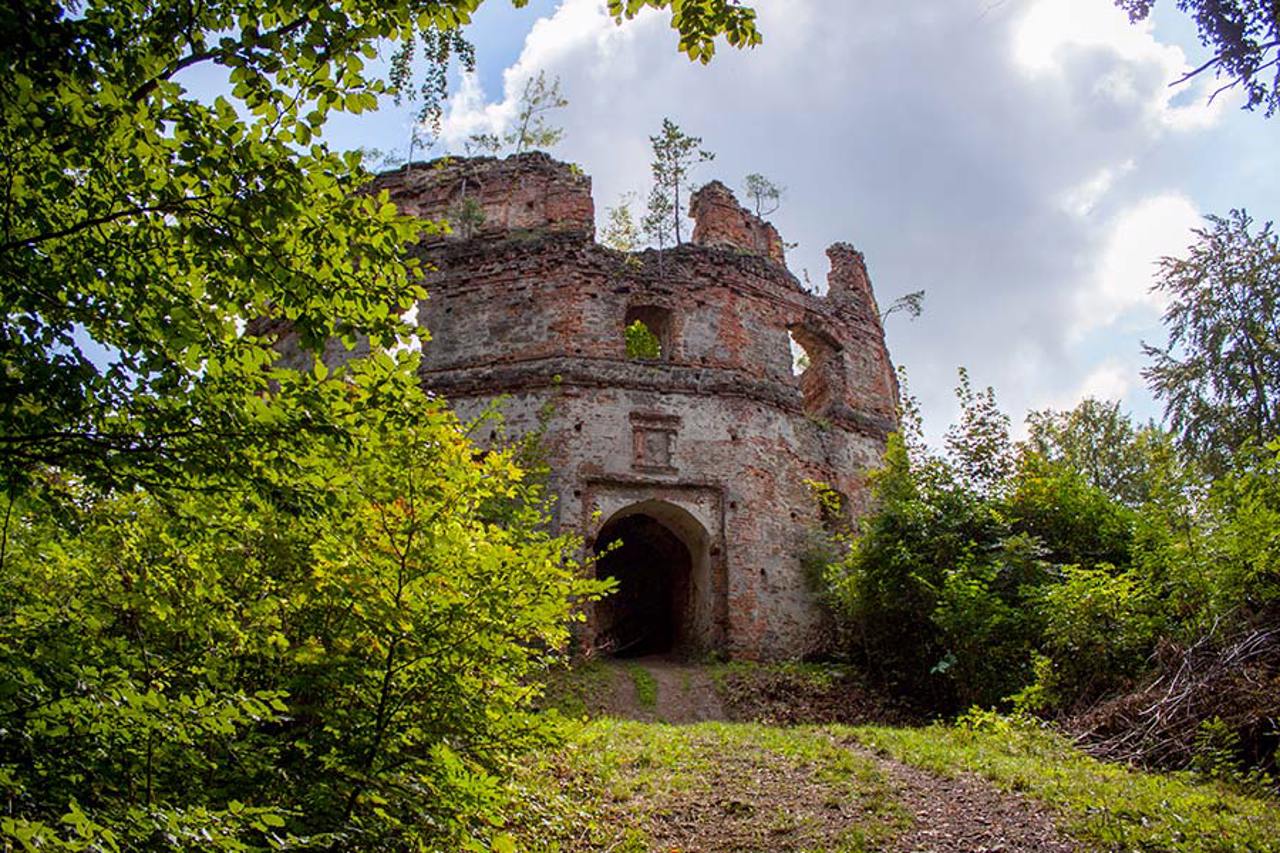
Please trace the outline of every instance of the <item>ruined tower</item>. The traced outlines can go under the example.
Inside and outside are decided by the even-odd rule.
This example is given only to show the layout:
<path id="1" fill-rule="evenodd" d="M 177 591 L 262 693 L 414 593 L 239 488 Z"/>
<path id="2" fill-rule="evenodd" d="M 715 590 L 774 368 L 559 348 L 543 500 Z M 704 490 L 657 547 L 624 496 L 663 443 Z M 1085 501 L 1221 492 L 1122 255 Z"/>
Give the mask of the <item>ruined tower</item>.
<path id="1" fill-rule="evenodd" d="M 828 294 L 807 293 L 783 265 L 783 243 L 774 228 L 742 208 L 724 185 L 712 182 L 692 197 L 693 242 L 676 248 L 625 255 L 596 244 L 590 178 L 538 152 L 505 158 L 456 159 L 417 164 L 380 176 L 377 182 L 406 213 L 455 221 L 454 234 L 424 242 L 418 251 L 434 268 L 418 315 L 433 337 L 423 350 L 422 382 L 447 398 L 463 418 L 472 418 L 499 399 L 508 435 L 535 428 L 543 416 L 556 524 L 605 554 L 594 570 L 619 578 L 619 592 L 590 612 L 583 643 L 616 654 L 717 652 L 745 658 L 795 658 L 821 650 L 825 621 L 803 559 L 824 520 L 806 481 L 823 481 L 844 495 L 853 514 L 865 506 L 865 473 L 878 462 L 896 417 L 896 386 L 863 256 L 845 243 L 832 246 Z M 657 358 L 629 357 L 624 330 L 639 319 L 658 341 Z M 804 351 L 808 367 L 796 376 L 792 341 Z"/>

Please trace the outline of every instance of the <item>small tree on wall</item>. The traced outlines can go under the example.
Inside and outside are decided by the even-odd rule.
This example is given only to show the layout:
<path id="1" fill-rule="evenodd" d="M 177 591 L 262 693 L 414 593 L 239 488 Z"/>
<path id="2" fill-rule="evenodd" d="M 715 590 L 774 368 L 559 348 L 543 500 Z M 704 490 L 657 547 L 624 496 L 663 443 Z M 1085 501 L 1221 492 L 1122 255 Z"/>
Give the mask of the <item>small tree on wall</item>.
<path id="1" fill-rule="evenodd" d="M 535 149 L 551 149 L 563 139 L 565 133 L 564 128 L 548 124 L 546 116 L 552 111 L 566 107 L 569 102 L 562 94 L 560 77 L 556 76 L 548 79 L 544 71 L 540 71 L 526 81 L 518 105 L 514 128 L 502 135 L 491 133 L 472 134 L 463 145 L 467 155 L 486 152 L 497 154 L 506 149 L 517 155 Z"/>
<path id="2" fill-rule="evenodd" d="M 631 204 L 634 199 L 634 193 L 626 193 L 619 200 L 618 205 L 606 209 L 606 224 L 601 236 L 601 243 L 617 251 L 628 253 L 636 251 L 640 244 L 641 232 L 634 219 L 631 209 Z"/>
<path id="3" fill-rule="evenodd" d="M 758 173 L 753 173 L 746 176 L 744 183 L 746 194 L 753 206 L 755 215 L 762 218 L 774 212 L 780 207 L 781 197 L 786 189 L 774 183 L 763 175 Z"/>
<path id="4" fill-rule="evenodd" d="M 654 156 L 651 164 L 654 186 L 650 194 L 647 214 L 644 221 L 646 231 L 655 238 L 659 248 L 663 248 L 663 223 L 669 221 L 676 246 L 682 244 L 681 223 L 681 191 L 689 189 L 689 175 L 696 165 L 714 159 L 714 153 L 701 149 L 702 139 L 686 134 L 669 118 L 664 118 L 660 134 L 650 137 Z"/>

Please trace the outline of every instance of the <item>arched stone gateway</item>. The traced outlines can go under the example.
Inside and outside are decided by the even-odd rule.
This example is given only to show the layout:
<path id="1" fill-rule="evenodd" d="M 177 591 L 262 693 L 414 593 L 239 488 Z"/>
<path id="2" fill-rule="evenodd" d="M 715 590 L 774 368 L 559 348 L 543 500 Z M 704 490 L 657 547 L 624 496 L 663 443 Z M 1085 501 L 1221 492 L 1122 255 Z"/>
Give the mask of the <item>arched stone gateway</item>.
<path id="1" fill-rule="evenodd" d="M 616 593 L 595 605 L 592 622 L 595 649 L 622 657 L 656 654 L 686 655 L 713 649 L 717 645 L 715 625 L 715 585 L 712 578 L 711 537 L 699 521 L 686 510 L 665 501 L 647 500 L 622 508 L 602 525 L 594 541 L 597 577 L 612 577 L 619 583 Z"/>

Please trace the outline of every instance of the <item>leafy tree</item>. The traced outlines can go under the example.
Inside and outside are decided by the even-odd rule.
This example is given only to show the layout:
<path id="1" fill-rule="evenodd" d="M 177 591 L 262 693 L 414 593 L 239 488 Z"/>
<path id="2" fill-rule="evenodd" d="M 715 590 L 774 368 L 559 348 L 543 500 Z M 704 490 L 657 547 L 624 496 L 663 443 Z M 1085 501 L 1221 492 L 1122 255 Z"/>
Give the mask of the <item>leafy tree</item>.
<path id="1" fill-rule="evenodd" d="M 1159 430 L 1154 424 L 1135 426 L 1130 418 L 1121 411 L 1119 402 L 1086 398 L 1070 411 L 1043 410 L 1030 412 L 1026 418 L 1028 429 L 1027 448 L 1050 462 L 1061 465 L 1082 475 L 1088 483 L 1127 505 L 1138 506 L 1145 502 L 1151 495 L 1151 443 L 1159 440 Z"/>
<path id="2" fill-rule="evenodd" d="M 564 129 L 547 124 L 546 114 L 553 110 L 564 108 L 570 103 L 562 96 L 560 78 L 555 76 L 549 83 L 544 71 L 540 71 L 526 81 L 517 107 L 516 127 L 501 136 L 494 134 L 477 134 L 470 136 L 465 146 L 469 156 L 474 151 L 499 152 L 506 148 L 516 155 L 532 149 L 550 149 L 559 143 L 564 135 Z"/>
<path id="3" fill-rule="evenodd" d="M 645 234 L 660 251 L 664 249 L 671 234 L 670 224 L 673 216 L 678 217 L 678 212 L 670 195 L 656 185 L 651 189 L 647 200 L 646 211 L 641 220 L 641 226 Z"/>
<path id="4" fill-rule="evenodd" d="M 755 26 L 755 10 L 735 0 L 702 0 L 696 3 L 678 2 L 671 0 L 607 0 L 607 10 L 619 23 L 625 18 L 632 18 L 644 8 L 671 9 L 671 25 L 679 34 L 679 50 L 706 65 L 715 53 L 715 39 L 722 34 L 732 47 L 753 47 L 761 43 L 761 36 Z"/>
<path id="5" fill-rule="evenodd" d="M 1177 0 L 1177 7 L 1195 19 L 1201 43 L 1211 51 L 1212 57 L 1185 75 L 1179 82 L 1184 82 L 1209 71 L 1228 81 L 1213 94 L 1238 87 L 1244 89 L 1247 109 L 1262 107 L 1269 118 L 1280 108 L 1280 9 L 1270 0 Z M 1116 4 L 1127 11 L 1132 21 L 1145 20 L 1157 0 L 1116 0 Z"/>
<path id="6" fill-rule="evenodd" d="M 1158 628 L 1157 603 L 1144 579 L 1135 571 L 1118 571 L 1109 566 L 1094 568 L 1067 565 L 1061 581 L 1038 588 L 1036 606 L 1043 615 L 1043 648 L 1045 655 L 1037 680 L 1042 699 L 1061 706 L 1083 706 L 1139 675 L 1153 646 Z"/>
<path id="7" fill-rule="evenodd" d="M 1211 470 L 1222 471 L 1246 442 L 1261 447 L 1280 434 L 1280 244 L 1270 222 L 1251 232 L 1252 220 L 1244 210 L 1233 210 L 1228 217 L 1207 216 L 1210 228 L 1196 230 L 1197 240 L 1185 258 L 1162 258 L 1156 288 L 1170 299 L 1163 318 L 1169 334 L 1166 347 L 1143 346 L 1152 363 L 1142 372 L 1155 395 L 1164 402 L 1167 419 L 1186 450 L 1204 460 Z"/>
<path id="8" fill-rule="evenodd" d="M 548 82 L 544 71 L 540 70 L 537 75 L 526 81 L 518 107 L 516 128 L 507 135 L 506 140 L 516 154 L 535 148 L 544 149 L 554 147 L 563 138 L 564 129 L 547 125 L 546 114 L 550 111 L 567 107 L 568 101 L 562 96 L 559 76 Z"/>
<path id="9" fill-rule="evenodd" d="M 1010 419 L 998 406 L 993 388 L 975 392 L 972 388 L 967 370 L 960 367 L 958 385 L 954 392 L 961 406 L 960 420 L 948 428 L 944 438 L 946 447 L 961 477 L 973 488 L 982 493 L 993 493 L 1003 488 L 1013 471 L 1012 442 L 1010 436 Z"/>
<path id="10" fill-rule="evenodd" d="M 650 137 L 654 156 L 651 165 L 654 184 L 649 200 L 646 230 L 660 235 L 662 221 L 669 216 L 675 245 L 682 243 L 681 229 L 683 210 L 681 204 L 681 192 L 690 190 L 690 173 L 695 165 L 714 159 L 714 154 L 699 147 L 702 143 L 701 138 L 687 135 L 669 118 L 664 118 L 660 134 Z M 664 243 L 659 236 L 658 241 L 660 249 Z"/>
<path id="11" fill-rule="evenodd" d="M 746 193 L 748 198 L 754 206 L 754 211 L 757 217 L 764 217 L 774 212 L 779 208 L 784 188 L 775 184 L 764 176 L 758 173 L 753 173 L 746 176 L 744 183 Z"/>
<path id="12" fill-rule="evenodd" d="M 274 331 L 286 323 L 310 352 L 332 339 L 391 346 L 414 332 L 400 322 L 401 311 L 423 296 L 409 251 L 424 224 L 397 215 L 387 199 L 359 192 L 367 178 L 357 154 L 336 155 L 317 138 L 331 113 L 372 110 L 382 95 L 409 94 L 414 54 L 425 54 L 424 111 L 436 111 L 449 58 L 465 53 L 458 32 L 481 0 L 412 0 L 246 4 L 240 0 L 169 4 L 140 0 L 91 0 L 81 3 L 17 4 L 0 15 L 0 56 L 7 83 L 0 92 L 0 184 L 6 188 L 0 231 L 0 459 L 16 483 L 48 464 L 109 484 L 176 482 L 190 477 L 265 476 L 264 458 L 283 465 L 296 438 L 333 433 L 317 377 L 286 401 L 266 368 L 273 362 Z M 683 52 L 706 61 L 720 33 L 739 47 L 758 43 L 753 10 L 722 0 L 672 8 Z M 201 67 L 223 74 L 231 95 L 203 102 L 184 89 L 182 73 Z M 388 81 L 370 76 L 364 66 L 385 39 L 400 44 Z M 614 14 L 630 18 L 643 6 L 670 8 L 666 0 L 615 5 Z"/>
<path id="13" fill-rule="evenodd" d="M 0 779 L 8 802 L 0 839 L 74 850 L 77 842 L 123 850 L 267 847 L 275 837 L 299 846 L 350 849 L 454 848 L 497 816 L 497 772 L 508 752 L 546 737 L 548 721 L 528 715 L 538 673 L 568 638 L 567 601 L 599 595 L 602 584 L 584 579 L 568 555 L 579 543 L 547 534 L 540 489 L 515 462 L 514 449 L 478 453 L 445 405 L 408 388 L 412 408 L 352 429 L 360 438 L 331 475 L 323 511 L 301 514 L 276 508 L 252 492 L 185 493 L 167 501 L 141 491 L 104 497 L 65 481 L 75 500 L 50 503 L 29 495 L 10 505 L 9 545 L 0 569 L 0 661 L 8 685 L 0 696 Z"/>

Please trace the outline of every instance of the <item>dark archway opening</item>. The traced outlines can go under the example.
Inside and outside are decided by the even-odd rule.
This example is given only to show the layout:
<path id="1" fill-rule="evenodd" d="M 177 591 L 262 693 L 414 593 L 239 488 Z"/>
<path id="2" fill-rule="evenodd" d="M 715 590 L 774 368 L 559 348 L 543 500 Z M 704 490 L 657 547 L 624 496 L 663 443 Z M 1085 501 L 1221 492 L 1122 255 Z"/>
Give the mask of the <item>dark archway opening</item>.
<path id="1" fill-rule="evenodd" d="M 605 651 L 619 657 L 676 653 L 687 640 L 687 620 L 693 559 L 689 549 L 669 528 L 646 514 L 633 514 L 612 520 L 602 529 L 596 540 L 595 551 L 602 555 L 597 565 L 597 576 L 617 578 L 618 590 L 597 605 L 599 642 Z"/>

